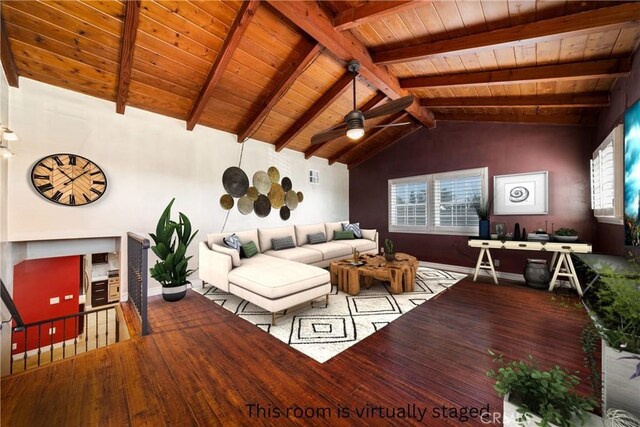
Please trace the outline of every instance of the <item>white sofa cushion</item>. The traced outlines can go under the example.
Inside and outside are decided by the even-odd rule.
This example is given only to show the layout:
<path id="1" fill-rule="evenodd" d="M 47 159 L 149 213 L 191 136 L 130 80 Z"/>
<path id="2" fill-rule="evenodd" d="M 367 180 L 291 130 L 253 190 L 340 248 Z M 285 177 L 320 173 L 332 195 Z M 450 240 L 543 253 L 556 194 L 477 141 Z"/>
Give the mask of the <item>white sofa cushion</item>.
<path id="1" fill-rule="evenodd" d="M 273 258 L 267 262 L 258 262 L 246 263 L 232 270 L 228 276 L 230 283 L 254 293 L 269 299 L 275 299 L 289 296 L 319 286 L 327 284 L 330 280 L 329 272 L 321 268 L 277 258 Z"/>
<path id="2" fill-rule="evenodd" d="M 309 243 L 308 238 L 308 234 L 322 233 L 326 233 L 326 231 L 324 223 L 318 223 L 320 224 L 302 225 L 295 225 L 295 230 L 297 246 L 305 245 Z"/>
<path id="3" fill-rule="evenodd" d="M 238 250 L 225 246 L 215 243 L 211 243 L 209 246 L 211 250 L 219 253 L 227 255 L 231 257 L 233 267 L 237 267 L 241 265 L 240 254 Z"/>
<path id="4" fill-rule="evenodd" d="M 306 248 L 316 250 L 322 252 L 322 259 L 325 260 L 341 257 L 347 257 L 352 254 L 352 249 L 350 246 L 341 244 L 337 242 L 330 242 L 311 245 L 312 244 L 305 245 L 301 248 Z"/>
<path id="5" fill-rule="evenodd" d="M 306 248 L 298 247 L 286 249 L 276 251 L 272 249 L 263 253 L 266 255 L 283 259 L 309 264 L 322 261 L 323 260 L 323 256 L 321 252 L 316 250 Z"/>
<path id="6" fill-rule="evenodd" d="M 366 239 L 354 239 L 352 240 L 343 240 L 335 241 L 336 244 L 341 244 L 350 247 L 350 253 L 354 247 L 360 252 L 372 250 L 377 250 L 375 241 L 373 241 Z"/>
<path id="7" fill-rule="evenodd" d="M 342 223 L 343 224 L 345 224 L 349 222 L 347 221 L 339 221 L 341 222 L 327 223 L 326 222 L 325 227 L 327 239 L 328 242 L 333 240 L 334 232 L 335 231 L 343 231 Z"/>
<path id="8" fill-rule="evenodd" d="M 290 236 L 295 243 L 295 234 L 294 225 L 286 227 L 274 228 L 258 229 L 258 236 L 259 240 L 260 252 L 264 253 L 272 249 L 272 243 L 271 239 L 276 238 L 280 238 Z M 238 234 L 240 237 L 240 233 L 235 233 Z"/>
<path id="9" fill-rule="evenodd" d="M 367 239 L 373 241 L 375 241 L 376 231 L 375 229 L 361 229 L 362 237 L 363 239 Z"/>
<path id="10" fill-rule="evenodd" d="M 246 242 L 252 241 L 256 244 L 258 251 L 262 252 L 258 237 L 258 230 L 256 229 L 236 232 L 235 233 L 240 240 L 241 244 Z M 207 234 L 207 242 L 210 246 L 213 242 L 220 245 L 224 245 L 223 238 L 235 234 L 231 232 L 227 233 L 219 233 Z"/>

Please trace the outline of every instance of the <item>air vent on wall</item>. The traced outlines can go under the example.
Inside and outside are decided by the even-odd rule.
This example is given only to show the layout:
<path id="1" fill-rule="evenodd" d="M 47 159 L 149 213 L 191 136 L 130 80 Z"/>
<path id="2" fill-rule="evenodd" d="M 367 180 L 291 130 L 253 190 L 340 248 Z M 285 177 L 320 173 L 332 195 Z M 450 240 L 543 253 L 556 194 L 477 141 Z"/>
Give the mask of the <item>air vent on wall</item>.
<path id="1" fill-rule="evenodd" d="M 319 184 L 319 171 L 315 170 L 309 170 L 309 182 L 312 184 Z"/>

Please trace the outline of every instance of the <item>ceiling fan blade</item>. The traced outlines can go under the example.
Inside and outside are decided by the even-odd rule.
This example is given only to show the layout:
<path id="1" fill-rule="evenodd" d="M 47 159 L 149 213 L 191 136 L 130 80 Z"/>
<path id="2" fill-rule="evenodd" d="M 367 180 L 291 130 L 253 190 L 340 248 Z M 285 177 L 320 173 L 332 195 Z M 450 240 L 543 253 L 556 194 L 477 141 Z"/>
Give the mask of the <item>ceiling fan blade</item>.
<path id="1" fill-rule="evenodd" d="M 378 107 L 372 109 L 364 113 L 363 112 L 365 119 L 368 119 L 398 112 L 403 110 L 410 106 L 414 101 L 414 96 L 409 95 L 386 103 Z"/>
<path id="2" fill-rule="evenodd" d="M 382 128 L 400 126 L 409 125 L 413 122 L 403 122 L 399 123 L 394 123 L 383 125 L 378 125 L 374 126 L 366 127 L 366 130 L 376 128 Z"/>
<path id="3" fill-rule="evenodd" d="M 336 130 L 329 130 L 318 133 L 312 136 L 311 140 L 311 144 L 314 145 L 322 143 L 345 135 L 346 133 L 345 129 L 338 129 Z"/>

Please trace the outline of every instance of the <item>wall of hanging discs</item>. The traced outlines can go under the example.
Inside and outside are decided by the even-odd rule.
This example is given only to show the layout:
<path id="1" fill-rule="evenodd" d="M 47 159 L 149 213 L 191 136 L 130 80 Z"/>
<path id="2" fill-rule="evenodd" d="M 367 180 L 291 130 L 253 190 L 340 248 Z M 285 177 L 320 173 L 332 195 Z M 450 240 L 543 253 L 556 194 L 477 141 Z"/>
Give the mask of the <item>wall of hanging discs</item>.
<path id="1" fill-rule="evenodd" d="M 240 167 L 230 167 L 225 170 L 222 177 L 223 186 L 226 192 L 220 199 L 220 204 L 223 209 L 230 210 L 236 206 L 241 214 L 246 215 L 254 213 L 259 217 L 267 217 L 272 209 L 278 210 L 281 219 L 286 220 L 290 219 L 291 212 L 297 208 L 299 204 L 303 202 L 304 197 L 302 192 L 294 190 L 290 177 L 281 177 L 278 169 L 272 166 L 266 171 L 258 171 L 254 173 L 250 183 L 249 177 Z"/>

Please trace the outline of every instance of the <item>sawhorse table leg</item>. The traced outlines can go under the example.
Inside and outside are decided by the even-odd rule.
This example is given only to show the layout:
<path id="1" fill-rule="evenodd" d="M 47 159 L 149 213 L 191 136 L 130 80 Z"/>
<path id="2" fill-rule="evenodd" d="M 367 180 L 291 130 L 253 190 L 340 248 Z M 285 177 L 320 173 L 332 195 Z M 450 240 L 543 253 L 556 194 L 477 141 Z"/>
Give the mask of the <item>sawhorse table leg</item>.
<path id="1" fill-rule="evenodd" d="M 566 277 L 582 298 L 583 293 L 577 276 L 577 274 L 571 258 L 571 254 L 567 252 L 557 252 L 553 254 L 552 263 L 552 267 L 554 272 L 550 282 L 549 291 L 553 290 L 558 277 Z"/>
<path id="2" fill-rule="evenodd" d="M 498 285 L 497 275 L 496 274 L 489 248 L 480 248 L 480 253 L 477 261 L 475 270 L 473 278 L 473 281 L 476 281 L 479 270 L 483 269 L 486 270 L 490 270 L 494 283 Z M 487 258 L 487 262 L 484 261 L 485 253 Z"/>

